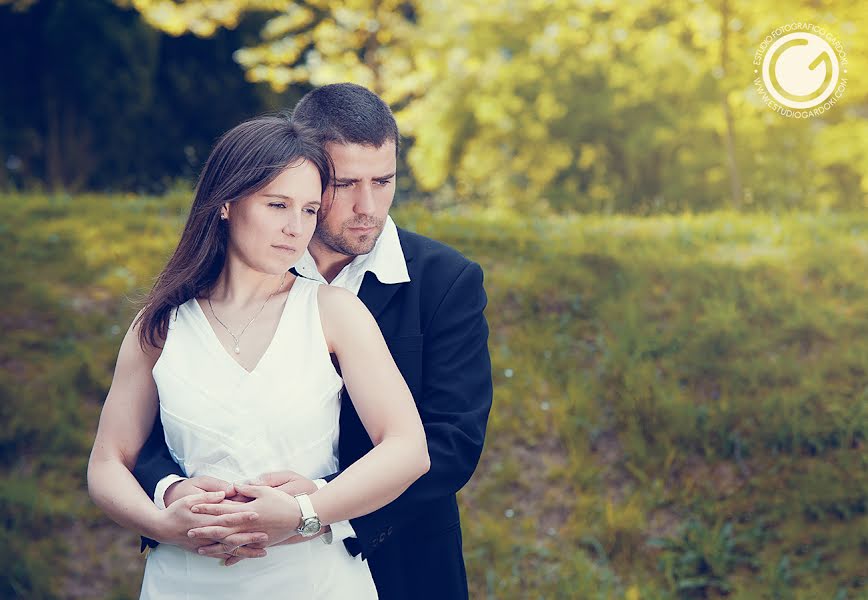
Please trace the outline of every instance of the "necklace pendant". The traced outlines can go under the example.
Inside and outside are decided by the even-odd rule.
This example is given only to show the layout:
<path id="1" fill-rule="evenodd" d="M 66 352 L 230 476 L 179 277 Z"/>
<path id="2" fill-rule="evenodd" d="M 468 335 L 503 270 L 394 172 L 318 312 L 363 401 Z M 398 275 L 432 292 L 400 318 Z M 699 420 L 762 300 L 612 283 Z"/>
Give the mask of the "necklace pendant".
<path id="1" fill-rule="evenodd" d="M 240 348 L 237 344 L 234 349 L 234 351 L 236 354 L 240 354 Z"/>

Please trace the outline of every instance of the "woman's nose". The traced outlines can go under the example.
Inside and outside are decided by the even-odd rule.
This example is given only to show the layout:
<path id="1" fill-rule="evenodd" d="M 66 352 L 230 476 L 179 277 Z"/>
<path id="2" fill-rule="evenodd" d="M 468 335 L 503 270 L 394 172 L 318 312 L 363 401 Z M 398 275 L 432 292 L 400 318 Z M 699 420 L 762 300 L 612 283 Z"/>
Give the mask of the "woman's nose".
<path id="1" fill-rule="evenodd" d="M 297 236 L 301 233 L 302 229 L 301 222 L 301 214 L 293 214 L 287 221 L 283 227 L 283 231 L 286 235 Z"/>

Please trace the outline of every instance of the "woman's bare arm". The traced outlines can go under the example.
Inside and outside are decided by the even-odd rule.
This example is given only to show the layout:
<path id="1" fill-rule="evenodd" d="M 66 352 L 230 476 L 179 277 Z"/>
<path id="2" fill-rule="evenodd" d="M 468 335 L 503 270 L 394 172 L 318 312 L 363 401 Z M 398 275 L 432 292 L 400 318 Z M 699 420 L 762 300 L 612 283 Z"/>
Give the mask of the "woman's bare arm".
<path id="1" fill-rule="evenodd" d="M 346 468 L 326 486 L 309 496 L 323 524 L 350 519 L 372 512 L 391 502 L 427 471 L 430 465 L 425 433 L 411 393 L 392 357 L 375 320 L 363 303 L 354 295 L 340 288 L 320 286 L 319 296 L 323 327 L 330 350 L 337 356 L 345 384 L 358 414 L 374 445 L 373 449 L 356 462 Z"/>
<path id="2" fill-rule="evenodd" d="M 219 502 L 223 497 L 222 491 L 184 498 L 168 509 L 161 511 L 146 494 L 131 473 L 140 450 L 152 427 L 158 408 L 158 397 L 152 370 L 160 354 L 160 349 L 149 348 L 144 351 L 139 344 L 137 316 L 127 332 L 121 345 L 112 383 L 101 413 L 98 429 L 88 465 L 88 485 L 91 498 L 115 523 L 151 538 L 193 549 L 197 544 L 187 538 L 187 529 L 211 523 L 204 515 L 195 515 L 189 510 L 192 505 L 204 502 Z M 244 515 L 233 515 L 234 520 L 249 520 L 251 512 Z"/>
<path id="3" fill-rule="evenodd" d="M 425 433 L 411 394 L 390 353 L 377 324 L 368 310 L 357 297 L 343 289 L 323 285 L 317 290 L 323 330 L 330 350 L 337 356 L 345 384 L 352 397 L 354 406 L 374 445 L 373 449 L 338 475 L 324 487 L 310 494 L 310 499 L 321 522 L 325 525 L 370 513 L 390 503 L 428 470 L 430 464 Z M 259 514 L 255 528 L 268 534 L 270 546 L 295 535 L 300 521 L 300 510 L 296 500 L 283 492 L 270 487 L 235 484 L 236 491 L 256 499 L 244 507 Z M 250 530 L 250 526 L 232 527 L 219 525 L 194 529 L 191 534 L 201 538 L 226 539 L 234 534 Z M 242 508 L 233 504 L 193 506 L 194 511 L 227 518 Z"/>

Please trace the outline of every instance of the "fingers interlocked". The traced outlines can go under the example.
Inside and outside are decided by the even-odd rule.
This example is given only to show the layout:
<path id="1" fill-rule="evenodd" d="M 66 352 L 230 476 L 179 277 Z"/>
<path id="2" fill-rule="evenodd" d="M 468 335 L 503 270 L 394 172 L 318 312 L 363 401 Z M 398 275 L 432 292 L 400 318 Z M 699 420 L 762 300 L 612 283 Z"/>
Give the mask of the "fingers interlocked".
<path id="1" fill-rule="evenodd" d="M 199 547 L 197 551 L 200 555 L 218 557 L 232 556 L 240 558 L 260 558 L 267 555 L 266 550 L 261 547 L 250 546 L 253 544 L 259 544 L 267 542 L 267 537 L 260 533 L 253 533 L 249 534 L 237 534 L 224 539 L 207 544 Z"/>
<path id="2" fill-rule="evenodd" d="M 200 519 L 198 525 L 188 530 L 187 535 L 196 545 L 195 551 L 201 555 L 224 559 L 228 566 L 246 558 L 260 558 L 268 555 L 264 548 L 269 536 L 263 532 L 249 531 L 260 517 L 257 512 L 249 510 L 244 502 L 226 499 L 211 503 L 203 503 L 202 497 L 194 498 L 186 499 L 187 508 Z"/>

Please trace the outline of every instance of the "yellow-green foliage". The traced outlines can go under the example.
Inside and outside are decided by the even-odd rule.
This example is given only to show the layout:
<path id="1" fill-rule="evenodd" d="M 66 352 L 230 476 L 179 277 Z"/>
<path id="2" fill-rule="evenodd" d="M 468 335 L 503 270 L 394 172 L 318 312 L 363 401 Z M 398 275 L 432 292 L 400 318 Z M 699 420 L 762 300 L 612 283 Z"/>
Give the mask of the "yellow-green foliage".
<path id="1" fill-rule="evenodd" d="M 399 224 L 447 242 L 484 265 L 496 393 L 485 451 L 476 475 L 461 495 L 465 549 L 473 598 L 758 598 L 860 598 L 866 587 L 868 473 L 864 449 L 868 412 L 868 283 L 868 217 L 861 215 L 744 215 L 720 212 L 700 217 L 543 217 L 496 210 L 454 210 L 435 214 L 410 204 L 394 211 Z M 145 291 L 177 240 L 187 199 L 95 196 L 46 198 L 31 195 L 0 197 L 4 220 L 0 227 L 3 350 L 0 377 L 0 510 L 4 516 L 0 557 L 8 567 L 0 578 L 0 597 L 66 597 L 77 580 L 71 565 L 90 560 L 95 566 L 83 572 L 109 594 L 133 596 L 139 580 L 111 572 L 73 550 L 103 522 L 86 498 L 84 470 L 100 404 L 109 385 L 115 352 L 135 308 L 127 299 Z M 117 568 L 139 561 L 133 542 L 116 556 Z"/>
<path id="2" fill-rule="evenodd" d="M 219 27 L 234 27 L 245 13 L 262 12 L 270 16 L 257 43 L 233 54 L 251 81 L 263 81 L 280 91 L 300 82 L 316 86 L 348 80 L 370 87 L 394 107 L 402 133 L 412 138 L 406 157 L 417 188 L 445 195 L 443 187 L 454 188 L 462 199 L 535 210 L 546 203 L 558 209 L 670 212 L 735 207 L 863 208 L 868 195 L 868 123 L 860 109 L 868 99 L 868 20 L 862 3 L 851 0 L 787 3 L 770 0 L 726 0 L 719 2 L 640 0 L 617 3 L 609 0 L 222 0 L 127 0 L 155 27 L 175 35 L 188 31 L 208 37 Z M 766 37 L 780 27 L 795 23 L 813 23 L 839 40 L 848 63 L 840 63 L 846 90 L 837 105 L 818 119 L 783 118 L 764 104 L 752 81 L 757 77 L 754 55 Z"/>

